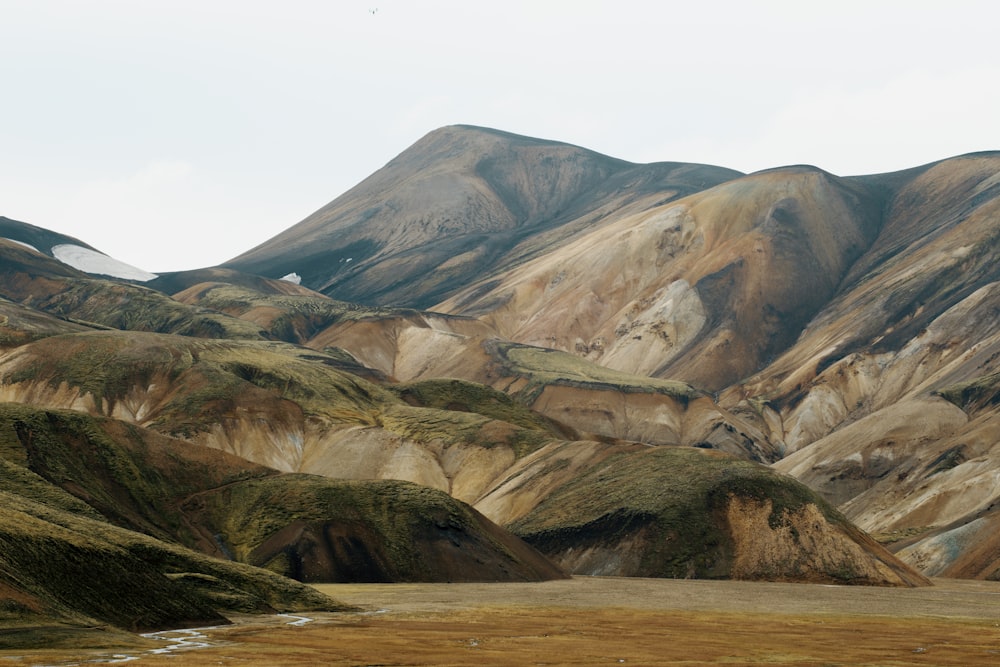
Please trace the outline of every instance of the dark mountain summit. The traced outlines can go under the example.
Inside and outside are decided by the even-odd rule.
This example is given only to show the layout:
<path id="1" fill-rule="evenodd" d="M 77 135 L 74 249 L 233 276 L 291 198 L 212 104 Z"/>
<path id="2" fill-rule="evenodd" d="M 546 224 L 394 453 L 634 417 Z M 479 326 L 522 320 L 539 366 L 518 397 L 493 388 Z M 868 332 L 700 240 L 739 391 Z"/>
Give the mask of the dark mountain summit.
<path id="1" fill-rule="evenodd" d="M 675 199 L 741 175 L 735 171 L 702 165 L 670 163 L 636 165 L 567 144 L 529 138 L 483 128 L 452 126 L 431 132 L 376 173 L 290 229 L 222 266 L 276 278 L 297 272 L 305 286 L 337 299 L 371 304 L 427 308 L 474 281 L 538 255 L 602 224 L 608 217 L 627 209 Z"/>
<path id="2" fill-rule="evenodd" d="M 0 217 L 0 402 L 1 541 L 0 622 L 24 625 L 54 619 L 79 627 L 100 622 L 135 628 L 215 620 L 232 611 L 338 607 L 284 576 L 306 581 L 533 580 L 580 574 L 711 577 L 921 586 L 929 575 L 1000 579 L 997 551 L 1000 391 L 1000 153 L 977 153 L 890 174 L 840 177 L 811 166 L 780 167 L 748 175 L 717 167 L 674 163 L 636 165 L 570 145 L 456 125 L 431 132 L 376 173 L 302 222 L 222 266 L 129 281 L 67 265 L 51 247 L 86 243 Z M 123 595 L 120 609 L 58 577 L 107 561 L 102 581 Z M 147 601 L 126 593 L 132 584 L 148 587 Z M 30 572 L 37 553 L 47 556 L 45 570 Z"/>

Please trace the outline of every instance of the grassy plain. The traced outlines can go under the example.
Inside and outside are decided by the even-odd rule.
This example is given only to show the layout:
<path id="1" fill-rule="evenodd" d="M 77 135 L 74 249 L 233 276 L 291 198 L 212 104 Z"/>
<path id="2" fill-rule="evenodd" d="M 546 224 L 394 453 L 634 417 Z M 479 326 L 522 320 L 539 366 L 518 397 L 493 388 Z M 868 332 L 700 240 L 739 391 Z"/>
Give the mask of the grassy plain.
<path id="1" fill-rule="evenodd" d="M 341 601 L 365 608 L 363 612 L 311 614 L 312 622 L 294 626 L 292 617 L 242 617 L 232 626 L 203 630 L 209 647 L 156 654 L 137 648 L 114 651 L 0 651 L 0 665 L 64 665 L 128 660 L 136 665 L 242 665 L 250 667 L 324 665 L 875 665 L 994 665 L 1000 663 L 1000 583 L 938 580 L 934 587 L 911 589 L 738 582 L 600 578 L 577 578 L 536 584 L 404 584 L 322 585 L 317 588 Z"/>

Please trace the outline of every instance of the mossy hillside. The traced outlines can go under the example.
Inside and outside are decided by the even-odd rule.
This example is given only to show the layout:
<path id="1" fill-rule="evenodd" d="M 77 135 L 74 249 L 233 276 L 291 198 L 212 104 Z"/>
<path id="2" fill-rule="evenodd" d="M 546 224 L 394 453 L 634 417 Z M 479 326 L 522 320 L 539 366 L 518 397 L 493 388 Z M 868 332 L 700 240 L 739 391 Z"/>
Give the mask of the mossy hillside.
<path id="1" fill-rule="evenodd" d="M 39 600 L 35 615 L 75 618 L 74 614 L 132 629 L 175 627 L 191 622 L 219 622 L 216 612 L 331 609 L 340 607 L 311 589 L 256 568 L 210 558 L 172 542 L 192 540 L 198 529 L 183 517 L 178 505 L 189 496 L 256 476 L 278 474 L 217 451 L 169 439 L 129 424 L 67 411 L 44 410 L 25 405 L 5 404 L 0 407 L 0 514 L 3 572 L 14 573 L 20 599 Z M 24 608 L 11 617 L 26 618 Z M 118 584 L 106 585 L 105 576 Z M 141 530 L 163 539 L 129 530 Z M 75 579 L 86 583 L 74 588 Z"/>
<path id="2" fill-rule="evenodd" d="M 336 610 L 345 608 L 312 589 L 257 568 L 210 558 L 202 554 L 97 520 L 69 512 L 10 493 L 0 492 L 0 580 L 7 588 L 6 614 L 0 614 L 0 625 L 17 625 L 47 618 L 87 624 L 106 623 L 132 630 L 150 630 L 225 622 L 220 614 L 245 611 L 275 611 Z M 217 581 L 214 591 L 202 583 L 191 582 Z M 218 594 L 219 589 L 229 592 L 225 595 Z"/>
<path id="3" fill-rule="evenodd" d="M 121 330 L 155 332 L 209 338 L 223 338 L 257 340 L 268 338 L 258 325 L 218 312 L 181 303 L 155 290 L 127 283 L 86 277 L 88 278 L 59 278 L 48 281 L 42 290 L 36 283 L 19 290 L 13 289 L 2 291 L 5 296 L 61 318 L 84 323 L 93 323 Z"/>
<path id="4" fill-rule="evenodd" d="M 2 383 L 9 384 L 24 382 L 44 382 L 55 389 L 62 384 L 81 389 L 81 393 L 92 395 L 99 408 L 107 401 L 111 404 L 122 399 L 136 386 L 147 387 L 157 375 L 162 381 L 175 382 L 193 363 L 192 345 L 184 338 L 109 331 L 92 331 L 81 333 L 50 337 L 22 347 L 9 358 L 8 367 L 12 369 L 3 374 Z"/>
<path id="5" fill-rule="evenodd" d="M 145 630 L 180 625 L 222 622 L 222 617 L 210 605 L 188 594 L 149 564 L 129 554 L 101 522 L 51 510 L 45 506 L 0 492 L 0 559 L 3 575 L 11 585 L 34 601 L 30 606 L 38 613 L 50 613 L 80 621 L 82 616 L 134 630 Z"/>
<path id="6" fill-rule="evenodd" d="M 212 310 L 253 321 L 264 328 L 274 338 L 288 342 L 304 344 L 313 336 L 324 329 L 337 323 L 375 316 L 385 316 L 403 311 L 339 301 L 320 295 L 294 295 L 267 293 L 246 286 L 224 283 L 216 283 L 207 285 L 199 285 L 176 296 L 181 299 Z"/>
<path id="7" fill-rule="evenodd" d="M 429 581 L 536 580 L 563 576 L 556 568 L 515 538 L 486 520 L 471 508 L 440 491 L 398 480 L 346 481 L 307 475 L 282 475 L 278 477 L 250 480 L 229 486 L 197 499 L 197 505 L 189 508 L 205 526 L 225 536 L 227 549 L 239 560 L 274 569 L 277 573 L 307 581 Z"/>
<path id="8" fill-rule="evenodd" d="M 76 496 L 73 495 L 20 464 L 0 458 L 0 492 L 11 494 L 61 511 L 86 517 L 96 520 L 105 520 L 101 513 Z"/>
<path id="9" fill-rule="evenodd" d="M 116 405 L 149 391 L 152 386 L 169 387 L 144 414 L 143 424 L 168 435 L 190 438 L 226 422 L 251 415 L 274 427 L 297 420 L 314 419 L 326 422 L 377 426 L 419 442 L 468 443 L 488 447 L 509 445 L 518 457 L 532 451 L 557 435 L 558 427 L 495 391 L 470 383 L 432 383 L 417 385 L 420 395 L 435 407 L 414 407 L 400 398 L 409 390 L 382 386 L 338 369 L 338 356 L 279 342 L 211 341 L 150 333 L 90 332 L 44 339 L 20 349 L 1 380 L 6 383 L 43 381 L 55 389 L 64 383 L 94 397 L 94 404 L 105 414 L 113 414 Z"/>
<path id="10" fill-rule="evenodd" d="M 442 492 L 411 483 L 392 480 L 365 481 L 351 480 L 334 480 L 319 476 L 300 474 L 286 474 L 276 478 L 250 480 L 199 498 L 197 503 L 227 538 L 228 546 L 237 560 L 244 560 L 265 540 L 292 522 L 335 521 L 367 524 L 392 547 L 398 557 L 397 566 L 409 569 L 420 564 L 415 560 L 407 560 L 408 550 L 412 545 L 411 527 L 417 522 L 429 520 L 448 525 L 470 527 L 472 523 L 469 510 Z"/>
<path id="11" fill-rule="evenodd" d="M 968 413 L 973 414 L 997 405 L 1000 401 L 1000 373 L 993 373 L 962 382 L 940 388 L 933 393 L 938 396 L 942 397 Z"/>
<path id="12" fill-rule="evenodd" d="M 552 441 L 555 436 L 543 431 L 517 426 L 476 413 L 415 407 L 403 404 L 386 406 L 378 416 L 378 425 L 386 430 L 414 441 L 426 443 L 439 443 L 447 447 L 469 445 L 487 448 L 508 447 L 513 451 L 515 458 L 520 458 Z"/>
<path id="13" fill-rule="evenodd" d="M 681 402 L 686 402 L 703 394 L 686 383 L 634 375 L 601 366 L 566 352 L 495 340 L 487 343 L 487 348 L 497 366 L 497 373 L 502 376 L 527 378 L 527 384 L 517 395 L 526 405 L 531 405 L 548 385 L 559 385 L 609 390 L 627 393 L 652 393 L 665 395 Z"/>
<path id="14" fill-rule="evenodd" d="M 145 423 L 162 431 L 187 435 L 210 429 L 240 405 L 262 405 L 284 400 L 297 404 L 305 413 L 339 421 L 374 424 L 379 405 L 398 400 L 374 384 L 336 369 L 337 360 L 324 353 L 275 342 L 205 340 L 146 333 L 95 332 L 48 338 L 20 348 L 2 379 L 3 383 L 46 382 L 55 389 L 64 383 L 94 397 L 96 405 L 110 415 L 116 402 L 125 400 L 131 392 L 145 393 L 155 384 L 167 388 L 155 409 L 146 414 Z"/>
<path id="15" fill-rule="evenodd" d="M 300 412 L 305 416 L 332 422 L 374 425 L 383 406 L 395 402 L 395 398 L 378 386 L 359 377 L 339 370 L 327 354 L 280 343 L 240 344 L 218 342 L 200 354 L 197 363 L 184 377 L 184 390 L 175 394 L 149 425 L 164 432 L 186 436 L 210 429 L 242 410 L 258 413 L 262 419 L 269 419 L 267 412 Z M 274 413 L 273 419 L 276 423 L 281 417 Z"/>
<path id="16" fill-rule="evenodd" d="M 732 496 L 770 502 L 772 528 L 783 523 L 786 514 L 815 503 L 829 519 L 841 525 L 847 522 L 802 484 L 748 461 L 698 449 L 663 447 L 624 452 L 585 472 L 551 493 L 532 512 L 508 527 L 546 554 L 553 555 L 567 548 L 581 548 L 588 543 L 611 545 L 641 533 L 645 535 L 638 576 L 688 577 L 711 578 L 728 576 L 733 546 L 723 518 L 724 509 Z"/>
<path id="17" fill-rule="evenodd" d="M 105 521 L 158 538 L 161 542 L 130 541 L 132 552 L 172 573 L 189 573 L 174 551 L 164 552 L 163 542 L 174 542 L 255 565 L 266 565 L 283 574 L 325 581 L 502 579 L 509 571 L 516 580 L 550 576 L 556 569 L 524 545 L 510 546 L 517 540 L 445 493 L 397 481 L 345 482 L 307 475 L 284 475 L 213 449 L 171 439 L 134 425 L 69 411 L 46 410 L 9 404 L 0 406 L 0 450 L 9 460 L 0 460 L 0 469 L 14 472 L 2 487 L 57 508 L 93 520 Z M 230 590 L 232 584 L 191 575 L 183 581 L 220 597 L 227 605 L 247 606 L 245 594 Z M 439 549 L 440 543 L 453 543 L 452 553 Z M 221 578 L 201 566 L 195 571 Z M 318 562 L 303 568 L 302 561 L 312 558 Z"/>
<path id="18" fill-rule="evenodd" d="M 196 546 L 198 539 L 177 507 L 180 500 L 193 494 L 252 477 L 276 474 L 273 470 L 258 466 L 221 452 L 170 439 L 130 424 L 70 411 L 46 410 L 21 405 L 0 404 L 0 453 L 7 457 L 6 466 L 14 468 L 2 488 L 36 498 L 50 505 L 92 516 L 96 514 L 118 525 L 169 540 Z M 78 502 L 72 505 L 62 498 L 68 490 Z M 18 472 L 15 462 L 26 466 Z"/>
<path id="19" fill-rule="evenodd" d="M 391 385 L 386 387 L 407 403 L 416 406 L 479 414 L 523 428 L 547 433 L 555 437 L 566 438 L 572 430 L 530 409 L 507 394 L 487 386 L 469 381 L 448 378 L 427 380 Z"/>
<path id="20" fill-rule="evenodd" d="M 40 311 L 17 304 L 0 297 L 0 349 L 16 347 L 48 336 L 86 331 L 87 327 L 52 316 Z"/>

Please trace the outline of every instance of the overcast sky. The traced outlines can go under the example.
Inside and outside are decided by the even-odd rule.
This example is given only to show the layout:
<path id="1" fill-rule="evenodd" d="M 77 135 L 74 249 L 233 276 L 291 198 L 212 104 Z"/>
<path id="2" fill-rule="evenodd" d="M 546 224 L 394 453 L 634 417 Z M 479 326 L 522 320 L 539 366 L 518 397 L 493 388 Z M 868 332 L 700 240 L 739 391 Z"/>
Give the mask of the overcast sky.
<path id="1" fill-rule="evenodd" d="M 114 257 L 152 272 L 202 267 L 223 262 L 284 230 L 350 188 L 428 132 L 445 124 L 471 124 L 572 143 L 626 160 L 703 162 L 749 171 L 808 162 L 840 175 L 892 171 L 971 151 L 1000 149 L 1000 4 L 993 0 L 784 2 L 723 1 L 637 2 L 346 0 L 259 2 L 251 0 L 0 0 L 0 214 L 78 237 Z"/>

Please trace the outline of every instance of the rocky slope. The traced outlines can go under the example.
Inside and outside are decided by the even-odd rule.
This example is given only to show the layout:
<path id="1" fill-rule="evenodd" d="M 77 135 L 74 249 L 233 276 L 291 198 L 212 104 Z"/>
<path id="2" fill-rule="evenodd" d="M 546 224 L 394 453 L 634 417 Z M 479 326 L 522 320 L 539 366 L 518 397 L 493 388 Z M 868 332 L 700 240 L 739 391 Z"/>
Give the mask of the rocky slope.
<path id="1" fill-rule="evenodd" d="M 136 440 L 135 433 L 114 432 L 115 427 L 75 413 L 54 413 L 20 405 L 4 404 L 0 406 L 0 469 L 2 473 L 0 520 L 0 590 L 2 594 L 1 624 L 9 630 L 1 641 L 28 641 L 56 622 L 58 633 L 85 634 L 86 628 L 104 624 L 135 631 L 225 622 L 224 614 L 239 612 L 334 610 L 345 608 L 307 587 L 264 570 L 224 560 L 210 558 L 171 539 L 177 529 L 175 513 L 156 511 L 166 498 L 153 496 L 139 497 L 132 492 L 144 482 L 157 481 L 155 468 L 126 456 L 113 437 Z M 225 477 L 232 471 L 190 460 L 184 464 L 207 475 Z"/>
<path id="2" fill-rule="evenodd" d="M 870 531 L 926 574 L 1000 577 L 994 546 L 997 341 L 996 224 L 1000 217 L 1000 153 L 964 156 L 894 174 L 842 178 L 805 165 L 745 175 L 719 168 L 680 164 L 635 165 L 562 144 L 458 125 L 433 132 L 350 192 L 272 240 L 220 267 L 161 276 L 143 286 L 89 275 L 23 245 L 29 231 L 11 224 L 0 248 L 0 398 L 109 418 L 287 473 L 251 478 L 178 506 L 191 525 L 188 546 L 302 577 L 407 579 L 418 572 L 485 577 L 504 525 L 573 573 L 726 577 L 913 585 L 926 581 L 854 526 Z M 347 504 L 359 533 L 413 546 L 400 565 L 378 546 L 349 547 L 319 508 Z M 387 512 L 385 492 L 432 537 L 423 540 L 398 525 L 364 523 Z M 129 526 L 151 534 L 167 529 L 152 518 L 171 513 L 155 503 Z M 421 511 L 407 504 L 411 495 L 426 509 L 457 499 L 475 508 Z M 365 486 L 328 480 L 399 480 Z M 237 535 L 222 546 L 205 535 Z M 334 567 L 338 563 L 374 563 L 373 568 Z M 478 542 L 458 535 L 475 524 Z M 243 524 L 225 512 L 243 506 Z M 281 278 L 295 271 L 302 285 Z"/>
<path id="3" fill-rule="evenodd" d="M 738 172 L 717 167 L 671 163 L 636 165 L 562 143 L 534 139 L 483 128 L 456 125 L 432 132 L 356 187 L 275 238 L 227 262 L 224 266 L 275 278 L 295 272 L 308 287 L 338 299 L 383 305 L 407 305 L 424 309 L 471 282 L 500 269 L 539 254 L 625 210 L 649 208 L 650 203 L 675 198 L 737 176 Z"/>
<path id="4" fill-rule="evenodd" d="M 60 466 L 61 476 L 48 475 L 55 483 L 68 484 L 113 519 L 149 534 L 178 539 L 208 554 L 233 558 L 306 580 L 531 579 L 559 576 L 559 570 L 527 546 L 444 493 L 472 504 L 491 520 L 530 537 L 532 521 L 544 521 L 553 496 L 561 509 L 586 518 L 588 499 L 594 492 L 614 502 L 591 520 L 606 522 L 633 509 L 629 499 L 661 495 L 702 468 L 724 474 L 753 469 L 732 502 L 746 495 L 760 503 L 778 500 L 772 489 L 793 487 L 798 510 L 813 512 L 815 531 L 836 534 L 851 550 L 837 549 L 838 567 L 857 573 L 857 581 L 907 586 L 923 581 L 836 516 L 818 509 L 824 504 L 807 489 L 760 466 L 723 455 L 688 460 L 685 466 L 644 467 L 646 451 L 689 451 L 672 445 L 650 450 L 648 445 L 587 440 L 572 427 L 531 410 L 508 394 L 463 380 L 427 380 L 402 384 L 375 384 L 339 369 L 336 356 L 286 343 L 204 339 L 139 332 L 100 331 L 48 337 L 16 347 L 0 360 L 0 394 L 5 400 L 58 407 L 126 421 L 212 448 L 205 449 L 173 440 L 156 443 L 177 458 L 212 470 L 213 479 L 198 483 L 188 464 L 151 461 L 141 445 L 141 463 L 118 463 L 131 471 L 131 482 L 78 481 L 108 458 L 108 443 L 74 442 L 73 450 L 48 444 L 37 455 L 81 456 L 88 468 Z M 650 564 L 642 571 L 617 558 L 597 568 L 601 573 L 717 576 L 840 581 L 827 561 L 807 560 L 792 569 L 779 569 L 790 551 L 818 549 L 816 541 L 769 552 L 760 567 L 748 569 L 715 554 L 715 540 L 709 534 L 649 535 L 648 525 L 626 523 L 613 532 Z M 547 387 L 605 387 L 668 398 L 680 406 L 709 400 L 685 385 L 656 380 L 633 388 L 621 384 L 631 377 L 592 366 L 593 376 L 561 378 L 559 365 L 534 357 L 560 354 L 517 347 L 505 350 L 506 357 L 517 361 L 527 387 L 543 396 Z M 721 535 L 728 523 L 757 506 L 737 506 L 726 519 L 713 498 L 722 493 L 707 485 L 692 489 L 684 512 Z M 611 456 L 630 465 L 631 477 L 622 496 L 607 494 L 601 484 L 586 482 Z M 201 453 L 219 449 L 286 471 L 319 473 L 325 477 L 278 476 Z M 333 482 L 328 478 L 408 480 L 422 486 L 391 482 Z M 571 533 L 565 548 L 590 548 L 582 534 Z M 564 563 L 572 572 L 593 573 L 592 561 Z M 662 556 L 664 540 L 682 545 L 679 552 Z M 216 478 L 235 465 L 234 482 Z M 668 510 L 656 506 L 646 512 L 651 518 Z M 710 569 L 696 565 L 707 558 L 718 562 Z M 143 480 L 151 467 L 156 485 Z M 567 484 L 578 490 L 563 497 Z"/>
<path id="5" fill-rule="evenodd" d="M 771 463 L 817 489 L 861 526 L 908 546 L 917 534 L 940 545 L 940 531 L 977 535 L 994 500 L 993 405 L 971 407 L 952 399 L 956 387 L 980 384 L 997 372 L 997 222 L 1000 218 L 1000 152 L 962 156 L 892 174 L 839 177 L 812 167 L 786 167 L 744 176 L 734 173 L 683 192 L 664 188 L 659 199 L 650 194 L 655 186 L 637 189 L 627 206 L 608 203 L 607 214 L 530 253 L 491 268 L 432 307 L 436 315 L 373 314 L 356 322 L 339 322 L 306 344 L 337 342 L 358 360 L 403 381 L 443 375 L 472 379 L 515 394 L 535 408 L 587 434 L 662 443 L 703 444 Z M 594 383 L 591 370 L 567 372 L 565 362 L 541 391 L 529 372 L 513 372 L 502 353 L 511 343 L 559 351 L 644 380 Z M 478 130 L 448 127 L 413 147 L 393 168 L 402 169 L 423 155 L 436 166 L 446 138 L 457 152 L 468 151 Z M 707 400 L 686 400 L 635 388 L 652 383 L 649 377 L 686 383 Z M 978 576 L 996 576 L 993 561 L 982 563 Z M 424 196 L 449 194 L 428 184 Z M 266 244 L 255 252 L 281 251 L 277 245 Z M 919 540 L 902 554 L 917 553 Z"/>
<path id="6" fill-rule="evenodd" d="M 338 609 L 343 607 L 294 581 L 389 581 L 534 580 L 566 576 L 537 552 L 444 493 L 396 481 L 343 482 L 316 476 L 283 474 L 218 451 L 169 438 L 117 420 L 8 403 L 0 405 L 0 465 L 3 475 L 0 534 L 4 607 L 0 622 L 22 627 L 55 619 L 76 628 L 97 621 L 135 631 L 224 622 L 224 613 Z"/>

